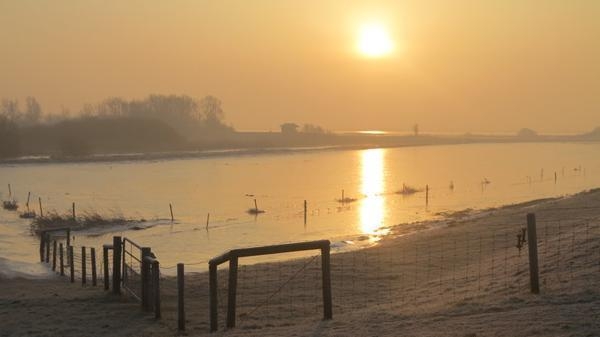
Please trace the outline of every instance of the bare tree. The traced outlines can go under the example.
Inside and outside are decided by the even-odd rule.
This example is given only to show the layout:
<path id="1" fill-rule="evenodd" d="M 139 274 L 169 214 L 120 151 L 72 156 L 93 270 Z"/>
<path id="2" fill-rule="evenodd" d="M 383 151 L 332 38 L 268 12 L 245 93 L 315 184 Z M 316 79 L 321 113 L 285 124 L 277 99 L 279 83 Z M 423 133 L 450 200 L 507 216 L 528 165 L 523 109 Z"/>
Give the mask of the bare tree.
<path id="1" fill-rule="evenodd" d="M 19 103 L 17 99 L 3 99 L 0 106 L 0 114 L 6 117 L 7 119 L 18 124 L 22 117 L 22 114 L 19 107 Z"/>
<path id="2" fill-rule="evenodd" d="M 36 97 L 28 96 L 26 99 L 26 109 L 23 115 L 23 119 L 22 124 L 27 125 L 33 125 L 39 123 L 41 119 L 42 115 L 42 110 L 41 106 L 35 98 Z"/>
<path id="3" fill-rule="evenodd" d="M 221 124 L 221 122 L 224 118 L 224 113 L 222 107 L 222 102 L 217 98 L 211 95 L 208 95 L 202 99 L 199 103 L 200 109 L 208 125 L 215 124 Z"/>

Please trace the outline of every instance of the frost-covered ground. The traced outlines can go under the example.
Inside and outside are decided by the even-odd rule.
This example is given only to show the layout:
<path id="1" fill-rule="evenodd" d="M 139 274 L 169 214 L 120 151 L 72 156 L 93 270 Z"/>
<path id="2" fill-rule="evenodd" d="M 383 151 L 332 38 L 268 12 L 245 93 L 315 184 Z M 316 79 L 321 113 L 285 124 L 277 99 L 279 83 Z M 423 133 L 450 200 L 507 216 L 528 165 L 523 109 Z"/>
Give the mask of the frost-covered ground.
<path id="1" fill-rule="evenodd" d="M 392 229 L 392 235 L 374 248 L 332 255 L 332 273 L 334 320 L 320 321 L 318 263 L 307 259 L 276 263 L 243 266 L 239 283 L 238 328 L 222 330 L 212 335 L 305 336 L 600 336 L 600 190 L 564 198 L 537 201 L 480 212 L 459 212 L 440 221 L 397 226 Z M 64 279 L 52 278 L 47 280 L 3 279 L 0 284 L 0 336 L 67 336 L 163 336 L 176 334 L 175 279 L 166 278 L 162 280 L 163 320 L 156 322 L 148 313 L 142 313 L 137 302 L 105 293 L 101 289 L 70 284 Z M 186 276 L 187 335 L 208 335 L 208 287 L 206 273 Z M 528 212 L 535 212 L 538 219 L 541 295 L 530 294 L 526 244 L 520 253 L 516 247 L 517 239 Z M 277 285 L 287 282 L 278 293 Z M 270 304 L 264 305 L 264 298 L 270 298 Z M 221 310 L 221 325 L 225 317 Z"/>

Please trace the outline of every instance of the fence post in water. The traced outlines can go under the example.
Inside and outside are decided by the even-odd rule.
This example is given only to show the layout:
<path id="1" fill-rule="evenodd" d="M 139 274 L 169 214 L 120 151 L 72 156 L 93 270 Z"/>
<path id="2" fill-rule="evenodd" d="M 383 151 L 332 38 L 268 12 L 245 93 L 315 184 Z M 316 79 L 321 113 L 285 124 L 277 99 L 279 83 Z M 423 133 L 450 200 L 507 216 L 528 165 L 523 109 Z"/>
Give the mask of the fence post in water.
<path id="1" fill-rule="evenodd" d="M 154 303 L 155 319 L 161 319 L 161 310 L 160 287 L 160 272 L 159 261 L 155 259 L 152 264 L 152 271 L 154 290 L 153 296 L 154 298 Z"/>
<path id="2" fill-rule="evenodd" d="M 57 249 L 57 244 L 56 240 L 53 240 L 53 246 L 52 263 L 52 271 L 56 271 L 56 267 Z"/>
<path id="3" fill-rule="evenodd" d="M 103 269 L 104 285 L 104 289 L 105 291 L 109 290 L 109 264 L 108 251 L 111 246 L 106 244 L 104 245 L 103 246 Z"/>
<path id="4" fill-rule="evenodd" d="M 228 292 L 227 320 L 227 327 L 231 328 L 235 327 L 236 323 L 236 303 L 237 285 L 238 263 L 238 256 L 232 256 L 229 261 L 229 269 Z"/>
<path id="5" fill-rule="evenodd" d="M 169 203 L 170 211 L 171 218 L 171 222 L 174 222 L 174 218 L 172 205 L 173 204 Z"/>
<path id="6" fill-rule="evenodd" d="M 178 263 L 177 266 L 178 300 L 178 331 L 185 331 L 185 317 L 184 294 L 184 263 Z"/>
<path id="7" fill-rule="evenodd" d="M 332 319 L 332 296 L 331 285 L 330 262 L 330 248 L 329 244 L 321 249 L 322 261 L 322 289 L 323 293 L 324 313 L 324 319 L 327 320 Z"/>
<path id="8" fill-rule="evenodd" d="M 70 233 L 70 228 L 67 228 L 66 230 L 66 234 L 67 246 L 70 246 L 70 242 L 71 238 Z"/>
<path id="9" fill-rule="evenodd" d="M 74 268 L 74 261 L 73 250 L 73 246 L 67 246 L 68 257 L 70 272 L 70 279 L 71 283 L 74 283 L 75 281 Z"/>
<path id="10" fill-rule="evenodd" d="M 93 246 L 91 249 L 90 247 L 91 263 L 92 283 L 93 287 L 97 285 L 97 279 L 96 260 L 96 256 L 95 249 Z"/>
<path id="11" fill-rule="evenodd" d="M 76 220 L 75 202 L 73 202 L 72 205 L 72 219 L 74 223 Z"/>
<path id="12" fill-rule="evenodd" d="M 307 222 L 307 202 L 308 201 L 304 200 L 304 222 L 305 226 Z"/>
<path id="13" fill-rule="evenodd" d="M 60 271 L 60 275 L 63 276 L 64 276 L 64 248 L 62 243 L 60 243 L 59 246 L 59 255 Z"/>
<path id="14" fill-rule="evenodd" d="M 86 283 L 86 264 L 87 266 L 86 259 L 86 248 L 87 247 L 83 246 L 81 248 L 81 271 L 82 285 L 85 285 Z"/>
<path id="15" fill-rule="evenodd" d="M 217 264 L 209 263 L 209 290 L 210 312 L 210 331 L 213 332 L 218 330 L 218 305 L 217 272 Z"/>
<path id="16" fill-rule="evenodd" d="M 43 230 L 40 234 L 40 249 L 39 247 L 40 253 L 40 262 L 44 262 L 44 258 L 45 242 L 46 232 L 44 231 Z"/>
<path id="17" fill-rule="evenodd" d="M 149 301 L 150 297 L 150 291 L 149 286 L 150 282 L 150 268 L 151 268 L 150 264 L 145 257 L 150 257 L 151 253 L 151 248 L 147 247 L 142 247 L 141 250 L 141 302 L 142 308 L 145 310 L 151 310 L 152 305 Z"/>
<path id="18" fill-rule="evenodd" d="M 113 239 L 113 294 L 121 294 L 120 288 L 121 276 L 121 263 L 122 245 L 121 236 L 114 236 Z"/>
<path id="19" fill-rule="evenodd" d="M 38 197 L 39 204 L 40 216 L 41 217 L 43 217 L 43 213 L 42 204 L 41 197 Z"/>
<path id="20" fill-rule="evenodd" d="M 531 292 L 535 294 L 539 294 L 539 277 L 538 262 L 537 245 L 536 222 L 535 214 L 529 213 L 527 216 L 527 231 L 528 237 L 530 277 Z"/>

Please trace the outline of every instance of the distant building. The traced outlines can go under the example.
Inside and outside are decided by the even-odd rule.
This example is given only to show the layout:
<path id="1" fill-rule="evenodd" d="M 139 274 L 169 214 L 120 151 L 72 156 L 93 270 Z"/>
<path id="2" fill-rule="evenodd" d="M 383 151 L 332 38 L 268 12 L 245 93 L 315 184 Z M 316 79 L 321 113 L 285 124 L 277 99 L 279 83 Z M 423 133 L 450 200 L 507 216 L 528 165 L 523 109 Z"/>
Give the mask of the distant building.
<path id="1" fill-rule="evenodd" d="M 298 132 L 299 125 L 298 125 L 294 123 L 285 123 L 280 125 L 282 135 L 283 134 L 294 134 Z"/>
<path id="2" fill-rule="evenodd" d="M 538 136 L 537 132 L 531 129 L 527 128 L 523 128 L 517 132 L 517 137 L 523 139 L 532 139 L 537 137 Z"/>

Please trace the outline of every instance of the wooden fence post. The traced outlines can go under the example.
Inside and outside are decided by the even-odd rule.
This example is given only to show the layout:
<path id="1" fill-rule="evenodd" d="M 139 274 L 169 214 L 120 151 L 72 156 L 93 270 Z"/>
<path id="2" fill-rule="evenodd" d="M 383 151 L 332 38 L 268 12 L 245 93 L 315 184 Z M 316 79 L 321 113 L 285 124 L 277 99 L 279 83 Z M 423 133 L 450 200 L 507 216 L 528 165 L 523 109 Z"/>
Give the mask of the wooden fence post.
<path id="1" fill-rule="evenodd" d="M 307 200 L 304 200 L 304 223 L 306 226 L 307 220 Z"/>
<path id="2" fill-rule="evenodd" d="M 237 293 L 238 263 L 238 256 L 232 256 L 229 261 L 229 268 L 228 291 L 228 295 L 227 318 L 227 327 L 231 328 L 235 327 L 236 323 L 236 297 Z"/>
<path id="3" fill-rule="evenodd" d="M 178 294 L 178 331 L 185 331 L 185 317 L 184 294 L 184 263 L 177 263 L 177 272 Z"/>
<path id="4" fill-rule="evenodd" d="M 322 261 L 322 287 L 323 293 L 324 315 L 324 319 L 328 320 L 332 318 L 332 296 L 331 285 L 330 262 L 330 246 L 329 244 L 321 249 Z"/>
<path id="5" fill-rule="evenodd" d="M 536 221 L 535 214 L 529 213 L 527 216 L 527 233 L 528 237 L 529 257 L 530 280 L 531 292 L 535 294 L 539 294 L 539 276 L 538 261 L 537 244 Z"/>
<path id="6" fill-rule="evenodd" d="M 96 256 L 95 249 L 93 246 L 91 249 L 90 247 L 91 263 L 92 283 L 93 287 L 97 285 L 97 279 L 96 260 Z"/>
<path id="7" fill-rule="evenodd" d="M 151 290 L 149 286 L 151 281 L 151 277 L 150 272 L 151 265 L 146 258 L 151 256 L 151 247 L 141 247 L 141 258 L 140 256 L 141 263 L 141 304 L 143 309 L 149 311 L 152 309 L 152 303 L 150 303 L 150 292 Z"/>
<path id="8" fill-rule="evenodd" d="M 108 252 L 110 247 L 111 246 L 107 244 L 103 245 L 103 267 L 104 289 L 105 291 L 109 290 L 109 261 Z"/>
<path id="9" fill-rule="evenodd" d="M 71 238 L 70 233 L 70 228 L 67 228 L 66 230 L 66 234 L 67 246 L 70 246 L 70 242 Z"/>
<path id="10" fill-rule="evenodd" d="M 47 232 L 43 231 L 40 234 L 40 262 L 44 262 L 45 241 L 46 233 Z"/>
<path id="11" fill-rule="evenodd" d="M 45 262 L 48 263 L 50 262 L 50 234 L 48 233 L 46 233 L 45 244 L 46 248 L 45 257 Z"/>
<path id="12" fill-rule="evenodd" d="M 69 265 L 70 271 L 70 279 L 71 283 L 74 283 L 75 281 L 74 268 L 74 261 L 73 250 L 73 246 L 68 246 L 67 248 Z"/>
<path id="13" fill-rule="evenodd" d="M 122 245 L 122 241 L 120 236 L 114 236 L 113 239 L 113 294 L 121 294 L 120 288 L 121 276 L 121 263 Z"/>
<path id="14" fill-rule="evenodd" d="M 56 271 L 56 267 L 57 249 L 57 244 L 56 240 L 53 240 L 53 246 L 52 263 L 52 271 Z"/>
<path id="15" fill-rule="evenodd" d="M 210 317 L 210 331 L 213 332 L 218 330 L 218 305 L 217 272 L 217 264 L 209 263 L 209 285 Z"/>
<path id="16" fill-rule="evenodd" d="M 63 276 L 64 276 L 64 250 L 63 243 L 60 243 L 59 246 L 59 253 L 60 271 L 60 275 Z"/>
<path id="17" fill-rule="evenodd" d="M 154 260 L 152 264 L 152 271 L 154 290 L 153 296 L 154 298 L 154 310 L 156 319 L 161 319 L 161 309 L 160 286 L 160 269 L 158 260 Z"/>
<path id="18" fill-rule="evenodd" d="M 86 258 L 86 248 L 87 247 L 83 246 L 81 248 L 81 271 L 82 285 L 85 285 L 87 277 L 86 276 L 86 267 L 87 263 Z"/>

